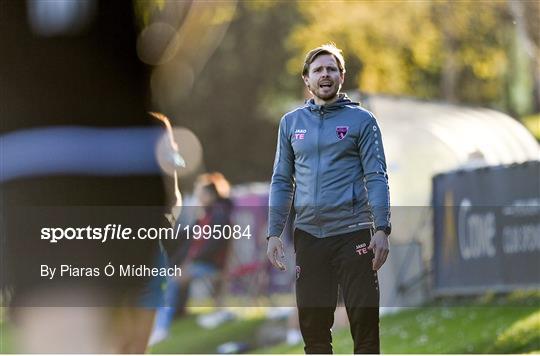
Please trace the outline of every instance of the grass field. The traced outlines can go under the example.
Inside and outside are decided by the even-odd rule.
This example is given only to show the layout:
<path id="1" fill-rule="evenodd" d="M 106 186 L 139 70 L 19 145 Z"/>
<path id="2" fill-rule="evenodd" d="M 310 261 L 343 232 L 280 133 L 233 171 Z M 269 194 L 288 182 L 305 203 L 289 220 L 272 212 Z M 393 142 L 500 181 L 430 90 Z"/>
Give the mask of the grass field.
<path id="1" fill-rule="evenodd" d="M 527 353 L 535 352 L 540 354 L 540 296 L 536 293 L 516 293 L 510 296 L 497 298 L 492 295 L 487 295 L 477 300 L 466 300 L 447 302 L 438 302 L 431 305 L 417 308 L 408 308 L 397 313 L 385 316 L 381 320 L 381 339 L 382 351 L 387 354 L 398 353 Z M 263 325 L 264 321 L 259 315 L 246 320 L 238 321 L 223 325 L 211 331 L 204 330 L 197 326 L 193 318 L 178 321 L 174 326 L 171 338 L 151 349 L 152 353 L 215 353 L 218 345 L 226 341 L 244 342 L 253 345 L 259 335 L 256 328 Z M 348 329 L 341 329 L 334 334 L 334 352 L 339 353 L 352 353 L 352 343 Z M 249 353 L 303 354 L 302 345 L 291 346 L 281 344 L 273 347 L 251 349 Z"/>
<path id="2" fill-rule="evenodd" d="M 489 295 L 477 300 L 468 300 L 439 302 L 423 307 L 405 309 L 393 314 L 381 317 L 381 344 L 383 353 L 513 353 L 540 353 L 540 294 L 516 293 L 505 297 L 496 297 Z M 211 330 L 203 329 L 197 325 L 195 315 L 176 321 L 171 329 L 171 337 L 150 349 L 150 353 L 216 353 L 217 346 L 229 341 L 243 342 L 251 346 L 250 353 L 303 354 L 302 345 L 290 346 L 283 344 L 265 348 L 257 348 L 265 334 L 264 326 L 269 323 L 260 309 L 246 312 L 249 308 L 240 309 L 238 320 L 231 321 Z M 348 329 L 341 329 L 334 333 L 334 352 L 352 354 L 352 344 Z M 0 349 L 2 353 L 14 352 L 10 344 L 9 329 L 5 323 L 0 322 Z M 286 328 L 285 321 L 281 321 L 280 327 Z"/>
<path id="3" fill-rule="evenodd" d="M 174 323 L 170 331 L 170 337 L 150 349 L 150 353 L 215 353 L 218 346 L 224 343 L 231 341 L 241 342 L 251 344 L 258 328 L 263 324 L 265 320 L 260 313 L 249 316 L 245 316 L 241 319 L 229 322 L 221 326 L 211 330 L 205 329 L 197 325 L 194 315 L 182 319 Z"/>
<path id="4" fill-rule="evenodd" d="M 500 306 L 495 307 L 485 306 L 473 306 L 469 307 L 428 307 L 406 310 L 393 315 L 383 317 L 381 321 L 381 342 L 382 352 L 386 354 L 399 353 L 524 353 L 535 351 L 540 352 L 540 307 L 530 307 Z M 341 330 L 334 335 L 334 352 L 339 353 L 352 353 L 352 344 L 348 330 Z M 302 346 L 290 347 L 283 344 L 269 349 L 258 350 L 259 353 L 302 353 Z"/>

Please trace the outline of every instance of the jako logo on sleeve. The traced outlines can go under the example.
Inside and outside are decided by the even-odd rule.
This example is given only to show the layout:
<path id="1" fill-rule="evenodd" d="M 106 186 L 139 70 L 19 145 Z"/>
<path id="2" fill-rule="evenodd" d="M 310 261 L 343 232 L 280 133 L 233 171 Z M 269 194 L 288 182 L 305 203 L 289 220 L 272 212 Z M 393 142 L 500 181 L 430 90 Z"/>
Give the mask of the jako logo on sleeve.
<path id="1" fill-rule="evenodd" d="M 307 131 L 306 129 L 296 129 L 294 134 L 294 138 L 299 140 L 303 140 L 305 137 L 305 133 L 306 135 Z"/>

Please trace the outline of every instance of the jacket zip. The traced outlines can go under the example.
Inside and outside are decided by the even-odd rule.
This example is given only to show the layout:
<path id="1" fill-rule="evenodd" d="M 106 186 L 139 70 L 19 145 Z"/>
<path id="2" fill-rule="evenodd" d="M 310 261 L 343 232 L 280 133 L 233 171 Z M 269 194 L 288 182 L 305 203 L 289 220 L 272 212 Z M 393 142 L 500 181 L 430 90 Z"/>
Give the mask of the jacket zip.
<path id="1" fill-rule="evenodd" d="M 322 227 L 320 223 L 320 217 L 319 194 L 320 189 L 319 185 L 319 181 L 320 159 L 321 159 L 320 154 L 320 137 L 321 135 L 324 117 L 324 111 L 322 106 L 319 111 L 319 124 L 317 138 L 317 167 L 316 171 L 315 198 L 316 220 L 320 235 L 323 235 Z"/>

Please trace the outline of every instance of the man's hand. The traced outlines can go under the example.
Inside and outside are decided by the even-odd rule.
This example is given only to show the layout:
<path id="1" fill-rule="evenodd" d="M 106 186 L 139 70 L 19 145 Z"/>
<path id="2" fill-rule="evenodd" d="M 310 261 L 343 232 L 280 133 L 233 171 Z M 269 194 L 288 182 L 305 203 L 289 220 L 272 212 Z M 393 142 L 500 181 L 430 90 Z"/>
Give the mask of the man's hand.
<path id="1" fill-rule="evenodd" d="M 389 246 L 388 237 L 384 231 L 379 230 L 373 235 L 368 249 L 374 251 L 373 270 L 376 271 L 380 269 L 385 262 L 389 253 Z"/>
<path id="2" fill-rule="evenodd" d="M 285 265 L 279 260 L 285 257 L 284 254 L 283 244 L 280 238 L 276 236 L 271 236 L 268 240 L 267 254 L 268 258 L 274 267 L 284 272 L 286 269 Z"/>

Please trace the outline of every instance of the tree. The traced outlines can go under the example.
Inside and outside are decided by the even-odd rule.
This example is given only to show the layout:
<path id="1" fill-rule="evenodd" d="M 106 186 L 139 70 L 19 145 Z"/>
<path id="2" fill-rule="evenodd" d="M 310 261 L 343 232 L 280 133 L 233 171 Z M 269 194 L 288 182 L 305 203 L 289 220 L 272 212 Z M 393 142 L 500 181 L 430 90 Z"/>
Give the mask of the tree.
<path id="1" fill-rule="evenodd" d="M 156 95 L 156 106 L 178 125 L 188 127 L 199 137 L 204 148 L 205 170 L 217 170 L 222 172 L 234 183 L 268 180 L 271 174 L 277 131 L 276 121 L 289 109 L 281 104 L 285 98 L 294 97 L 294 92 L 301 93 L 301 81 L 286 75 L 285 64 L 291 54 L 282 46 L 292 26 L 298 19 L 296 15 L 296 4 L 287 2 L 237 2 L 230 16 L 220 17 L 228 22 L 226 32 L 216 38 L 214 50 L 203 58 L 192 55 L 202 47 L 209 47 L 204 32 L 211 31 L 209 23 L 203 21 L 184 36 L 191 39 L 192 46 L 179 46 L 177 62 L 183 65 L 178 67 L 172 60 L 157 67 L 154 72 L 162 71 L 166 89 Z M 207 6 L 213 15 L 218 7 L 232 2 L 221 2 L 206 4 L 202 2 L 196 6 Z M 156 11 L 168 12 L 166 6 L 162 11 L 155 7 Z M 169 65 L 172 70 L 165 70 Z M 196 60 L 185 60 L 192 57 Z"/>
<path id="2" fill-rule="evenodd" d="M 290 63 L 290 68 L 296 67 L 307 50 L 322 43 L 332 41 L 344 49 L 347 61 L 353 59 L 362 64 L 360 72 L 347 75 L 361 91 L 399 95 L 407 95 L 429 99 L 443 99 L 448 101 L 493 106 L 514 112 L 514 102 L 508 100 L 509 86 L 508 81 L 517 57 L 512 55 L 514 27 L 507 4 L 503 2 L 439 0 L 441 1 L 382 2 L 366 1 L 298 2 L 299 11 L 304 17 L 304 24 L 297 25 L 289 38 L 289 46 L 297 51 Z M 533 7 L 528 1 L 525 6 Z"/>

